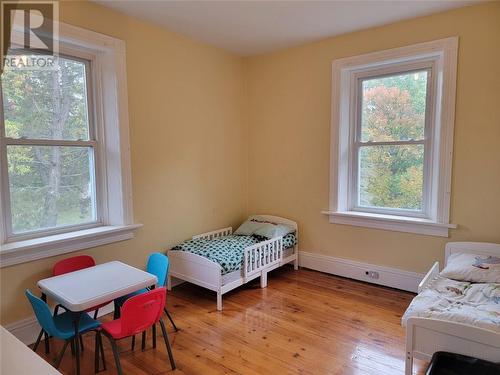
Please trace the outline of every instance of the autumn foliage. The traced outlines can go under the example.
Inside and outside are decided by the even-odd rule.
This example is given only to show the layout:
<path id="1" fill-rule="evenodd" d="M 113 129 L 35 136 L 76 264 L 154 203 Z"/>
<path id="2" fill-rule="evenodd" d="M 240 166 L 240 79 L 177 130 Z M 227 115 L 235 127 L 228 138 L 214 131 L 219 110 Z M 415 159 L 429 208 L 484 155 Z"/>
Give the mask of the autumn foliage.
<path id="1" fill-rule="evenodd" d="M 401 144 L 397 141 L 422 141 L 424 137 L 425 119 L 425 113 L 426 77 L 415 80 L 414 75 L 408 75 L 363 81 L 363 91 L 361 123 L 361 141 L 366 143 L 359 149 L 359 202 L 360 206 L 422 210 L 423 181 L 424 151 L 424 144 Z M 375 142 L 385 142 L 382 146 Z"/>

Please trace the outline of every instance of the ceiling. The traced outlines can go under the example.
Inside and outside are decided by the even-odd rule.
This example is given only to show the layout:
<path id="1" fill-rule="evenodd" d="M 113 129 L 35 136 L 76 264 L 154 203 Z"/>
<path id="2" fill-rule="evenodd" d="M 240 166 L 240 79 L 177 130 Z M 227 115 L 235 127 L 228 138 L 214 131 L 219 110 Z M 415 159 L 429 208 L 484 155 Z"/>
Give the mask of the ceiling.
<path id="1" fill-rule="evenodd" d="M 158 25 L 243 56 L 260 54 L 328 37 L 355 31 L 472 4 L 478 0 L 408 0 L 390 1 L 384 0 L 318 1 L 314 0 L 306 1 L 273 1 L 245 0 L 212 1 L 122 0 L 93 0 L 96 2 L 129 15 Z"/>

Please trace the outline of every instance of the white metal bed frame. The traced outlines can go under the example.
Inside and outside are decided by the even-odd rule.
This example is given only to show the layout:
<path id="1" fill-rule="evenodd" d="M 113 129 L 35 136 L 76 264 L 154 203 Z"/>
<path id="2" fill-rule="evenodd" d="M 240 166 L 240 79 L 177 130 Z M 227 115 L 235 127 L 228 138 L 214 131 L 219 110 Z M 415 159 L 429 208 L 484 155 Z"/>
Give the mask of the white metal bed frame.
<path id="1" fill-rule="evenodd" d="M 413 317 L 407 320 L 406 335 L 406 350 L 405 375 L 413 375 L 413 358 L 429 361 L 436 351 L 446 351 L 475 357 L 494 362 L 500 362 L 500 334 L 493 331 L 455 322 L 426 318 Z M 450 255 L 454 253 L 470 253 L 474 254 L 500 256 L 500 244 L 473 242 L 451 242 L 446 244 L 445 253 L 445 266 Z M 439 273 L 439 262 L 435 262 L 418 287 L 418 293 L 422 292 Z"/>
<path id="2" fill-rule="evenodd" d="M 289 225 L 295 229 L 297 243 L 293 248 L 293 254 L 284 257 L 283 236 L 274 238 L 249 246 L 244 249 L 242 276 L 234 280 L 224 283 L 222 272 L 222 266 L 204 257 L 186 251 L 169 251 L 170 268 L 167 286 L 170 291 L 172 284 L 172 277 L 195 284 L 213 291 L 217 292 L 217 310 L 222 311 L 222 295 L 260 276 L 261 289 L 267 287 L 267 273 L 285 264 L 293 262 L 295 271 L 298 269 L 298 227 L 296 222 L 285 218 L 267 215 L 253 215 L 272 222 Z M 217 230 L 193 236 L 193 239 L 203 238 L 212 239 L 232 234 L 232 227 Z"/>

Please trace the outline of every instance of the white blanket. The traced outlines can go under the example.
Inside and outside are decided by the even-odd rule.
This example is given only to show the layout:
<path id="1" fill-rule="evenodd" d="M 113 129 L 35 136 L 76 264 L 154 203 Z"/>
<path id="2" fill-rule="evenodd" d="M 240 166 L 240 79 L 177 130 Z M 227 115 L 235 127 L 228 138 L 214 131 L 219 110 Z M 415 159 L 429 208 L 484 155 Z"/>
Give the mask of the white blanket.
<path id="1" fill-rule="evenodd" d="M 494 331 L 500 333 L 500 284 L 496 283 L 474 283 L 457 281 L 438 276 L 431 282 L 427 288 L 414 298 L 402 318 L 402 325 L 406 326 L 407 319 L 411 317 L 420 317 L 451 321 L 474 326 Z"/>

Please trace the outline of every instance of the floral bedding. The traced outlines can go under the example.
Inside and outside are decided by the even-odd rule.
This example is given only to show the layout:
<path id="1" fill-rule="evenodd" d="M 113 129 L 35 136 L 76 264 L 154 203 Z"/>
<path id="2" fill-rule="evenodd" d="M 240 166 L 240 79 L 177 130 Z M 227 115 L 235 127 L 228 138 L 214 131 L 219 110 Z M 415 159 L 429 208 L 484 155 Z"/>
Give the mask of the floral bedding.
<path id="1" fill-rule="evenodd" d="M 452 280 L 438 275 L 430 284 L 427 288 L 414 298 L 402 318 L 402 323 L 404 327 L 408 318 L 415 317 L 431 318 L 436 319 L 456 322 L 471 325 L 500 333 L 500 283 L 474 283 Z"/>
<path id="2" fill-rule="evenodd" d="M 187 251 L 204 257 L 219 264 L 222 268 L 222 274 L 226 274 L 241 269 L 243 262 L 243 253 L 245 248 L 251 245 L 267 240 L 267 238 L 256 236 L 236 235 L 232 234 L 227 236 L 220 237 L 210 240 L 200 238 L 186 241 L 172 248 L 171 251 Z M 289 233 L 283 237 L 283 249 L 291 247 L 295 245 L 297 241 L 294 233 Z"/>

